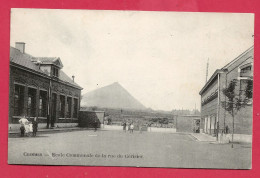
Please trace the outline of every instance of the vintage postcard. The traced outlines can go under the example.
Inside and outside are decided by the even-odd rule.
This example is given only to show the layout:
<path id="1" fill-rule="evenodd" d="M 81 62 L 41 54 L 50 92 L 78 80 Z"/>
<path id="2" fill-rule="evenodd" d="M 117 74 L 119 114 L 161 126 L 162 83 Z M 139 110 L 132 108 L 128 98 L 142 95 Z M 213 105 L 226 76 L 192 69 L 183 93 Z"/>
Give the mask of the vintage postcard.
<path id="1" fill-rule="evenodd" d="M 252 169 L 252 129 L 254 46 L 254 14 L 244 13 L 205 13 L 183 12 L 135 11 L 89 10 L 30 9 L 11 9 L 10 56 L 8 147 L 8 164 L 48 165 L 116 166 L 183 168 L 241 169 Z"/>

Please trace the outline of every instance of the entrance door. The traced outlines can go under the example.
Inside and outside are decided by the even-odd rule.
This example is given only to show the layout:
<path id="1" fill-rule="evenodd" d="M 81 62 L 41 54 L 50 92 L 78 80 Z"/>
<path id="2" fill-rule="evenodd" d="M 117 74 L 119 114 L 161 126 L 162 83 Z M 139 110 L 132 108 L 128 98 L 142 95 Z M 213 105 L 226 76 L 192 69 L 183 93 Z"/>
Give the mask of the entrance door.
<path id="1" fill-rule="evenodd" d="M 57 98 L 57 94 L 53 93 L 52 94 L 52 98 L 51 113 L 51 127 L 54 127 L 54 125 L 56 118 L 56 110 Z"/>

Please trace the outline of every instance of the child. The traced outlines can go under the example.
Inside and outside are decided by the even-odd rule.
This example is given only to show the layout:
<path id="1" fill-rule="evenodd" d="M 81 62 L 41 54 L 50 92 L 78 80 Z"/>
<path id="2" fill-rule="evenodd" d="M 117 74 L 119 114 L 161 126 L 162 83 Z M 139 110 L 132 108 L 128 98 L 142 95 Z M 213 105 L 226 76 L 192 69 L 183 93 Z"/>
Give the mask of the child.
<path id="1" fill-rule="evenodd" d="M 33 134 L 31 134 L 33 131 L 32 126 L 32 122 L 28 122 L 25 126 L 25 132 L 28 137 L 29 137 Z"/>
<path id="2" fill-rule="evenodd" d="M 24 137 L 25 132 L 25 128 L 24 125 L 21 125 L 20 128 L 21 133 L 21 137 Z"/>
<path id="3" fill-rule="evenodd" d="M 30 129 L 29 122 L 26 122 L 24 126 L 25 128 L 25 135 L 28 136 L 29 136 Z"/>

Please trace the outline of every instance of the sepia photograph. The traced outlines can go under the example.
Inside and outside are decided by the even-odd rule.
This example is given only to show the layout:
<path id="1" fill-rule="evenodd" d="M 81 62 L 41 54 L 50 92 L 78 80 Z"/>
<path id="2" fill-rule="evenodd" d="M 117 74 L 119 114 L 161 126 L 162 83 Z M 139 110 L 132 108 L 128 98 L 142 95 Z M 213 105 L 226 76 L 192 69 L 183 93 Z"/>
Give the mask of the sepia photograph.
<path id="1" fill-rule="evenodd" d="M 252 169 L 253 94 L 254 52 L 254 13 L 179 12 L 112 10 L 77 10 L 12 8 L 10 24 L 9 100 L 8 135 L 8 164 L 33 165 L 107 166 L 218 169 Z"/>

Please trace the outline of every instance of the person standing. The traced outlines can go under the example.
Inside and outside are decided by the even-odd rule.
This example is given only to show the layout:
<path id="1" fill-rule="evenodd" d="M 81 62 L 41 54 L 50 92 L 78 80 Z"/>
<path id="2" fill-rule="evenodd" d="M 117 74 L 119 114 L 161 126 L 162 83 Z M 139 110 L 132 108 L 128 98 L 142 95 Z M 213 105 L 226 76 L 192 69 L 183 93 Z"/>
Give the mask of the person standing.
<path id="1" fill-rule="evenodd" d="M 127 125 L 125 121 L 123 124 L 123 129 L 126 133 L 126 125 Z"/>
<path id="2" fill-rule="evenodd" d="M 97 129 L 98 123 L 96 118 L 94 121 L 94 130 L 96 133 Z"/>
<path id="3" fill-rule="evenodd" d="M 32 123 L 33 136 L 36 137 L 36 134 L 38 129 L 38 125 L 37 118 L 35 117 Z"/>
<path id="4" fill-rule="evenodd" d="M 20 125 L 21 137 L 24 137 L 25 131 L 25 124 L 29 122 L 28 121 L 24 115 L 18 122 L 20 123 Z"/>
<path id="5" fill-rule="evenodd" d="M 142 124 L 140 124 L 139 127 L 139 133 L 142 133 Z"/>
<path id="6" fill-rule="evenodd" d="M 26 122 L 24 128 L 25 126 L 25 136 L 28 136 L 26 137 L 30 136 L 30 124 L 29 126 L 30 122 L 28 121 Z M 28 119 L 27 118 L 27 120 L 28 120 Z"/>
<path id="7" fill-rule="evenodd" d="M 133 133 L 134 125 L 135 124 L 131 123 L 130 128 L 130 133 Z"/>
<path id="8" fill-rule="evenodd" d="M 127 122 L 127 129 L 130 133 L 131 132 L 130 127 L 131 123 L 129 122 Z"/>

